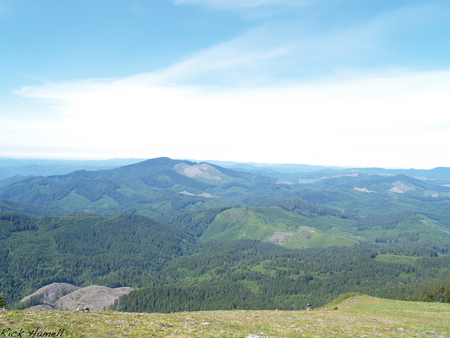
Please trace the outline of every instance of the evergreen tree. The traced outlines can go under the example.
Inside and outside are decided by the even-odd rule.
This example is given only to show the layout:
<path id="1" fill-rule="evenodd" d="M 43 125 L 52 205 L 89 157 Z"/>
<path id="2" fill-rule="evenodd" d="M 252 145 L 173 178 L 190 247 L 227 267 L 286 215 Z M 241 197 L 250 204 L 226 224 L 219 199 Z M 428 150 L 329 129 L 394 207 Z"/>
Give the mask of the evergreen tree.
<path id="1" fill-rule="evenodd" d="M 6 299 L 2 296 L 4 295 L 0 294 L 0 308 L 4 308 L 7 306 Z"/>

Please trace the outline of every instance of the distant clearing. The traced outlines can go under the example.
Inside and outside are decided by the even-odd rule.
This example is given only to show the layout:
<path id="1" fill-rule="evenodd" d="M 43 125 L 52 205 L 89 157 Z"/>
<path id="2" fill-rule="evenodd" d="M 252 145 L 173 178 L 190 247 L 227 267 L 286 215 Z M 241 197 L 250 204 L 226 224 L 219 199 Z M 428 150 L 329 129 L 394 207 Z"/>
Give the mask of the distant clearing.
<path id="1" fill-rule="evenodd" d="M 385 254 L 379 254 L 381 255 L 377 255 L 375 259 L 379 261 L 390 263 L 396 263 L 414 265 L 415 261 L 420 257 L 412 256 L 399 255 Z"/>
<path id="2" fill-rule="evenodd" d="M 177 170 L 181 169 L 184 175 L 193 178 L 194 177 L 198 177 L 211 180 L 218 180 L 218 181 L 222 180 L 221 175 L 224 175 L 218 170 L 210 165 L 205 163 L 192 165 L 181 163 L 173 167 Z"/>
<path id="3" fill-rule="evenodd" d="M 360 188 L 356 187 L 352 190 L 360 191 L 361 192 L 372 193 L 376 193 L 375 191 L 371 190 L 368 189 L 364 187 L 365 188 Z"/>
<path id="4" fill-rule="evenodd" d="M 402 194 L 409 191 L 415 190 L 415 187 L 412 187 L 407 185 L 400 182 L 395 182 L 393 188 L 389 190 L 390 192 Z"/>
<path id="5" fill-rule="evenodd" d="M 186 191 L 181 191 L 180 194 L 183 194 L 189 196 L 193 196 L 209 198 L 213 198 L 213 196 L 212 195 L 208 193 L 196 194 L 190 193 Z"/>

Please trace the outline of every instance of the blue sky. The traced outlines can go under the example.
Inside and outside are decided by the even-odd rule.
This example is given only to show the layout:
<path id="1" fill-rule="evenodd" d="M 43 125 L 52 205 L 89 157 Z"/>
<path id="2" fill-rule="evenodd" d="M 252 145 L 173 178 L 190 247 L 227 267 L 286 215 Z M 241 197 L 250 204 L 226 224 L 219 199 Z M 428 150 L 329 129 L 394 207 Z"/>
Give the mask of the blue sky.
<path id="1" fill-rule="evenodd" d="M 450 5 L 449 1 L 345 0 L 230 0 L 52 1 L 0 0 L 0 156 L 59 158 L 168 157 L 179 158 L 352 166 L 378 166 L 394 168 L 428 168 L 450 165 Z"/>

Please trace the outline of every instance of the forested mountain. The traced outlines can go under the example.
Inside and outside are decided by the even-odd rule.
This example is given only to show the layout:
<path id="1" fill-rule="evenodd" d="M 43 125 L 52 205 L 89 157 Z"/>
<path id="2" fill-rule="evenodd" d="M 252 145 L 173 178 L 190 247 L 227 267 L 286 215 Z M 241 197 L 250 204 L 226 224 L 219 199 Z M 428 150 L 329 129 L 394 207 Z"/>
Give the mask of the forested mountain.
<path id="1" fill-rule="evenodd" d="M 65 210 L 54 208 L 48 208 L 40 206 L 35 206 L 11 201 L 7 200 L 0 200 L 0 214 L 11 213 L 15 213 L 27 215 L 31 217 L 54 216 L 61 216 L 66 214 Z"/>
<path id="2" fill-rule="evenodd" d="M 373 213 L 373 208 L 378 209 L 381 204 L 386 212 L 410 210 L 417 211 L 419 201 L 424 203 L 419 207 L 420 211 L 428 211 L 450 206 L 450 183 L 445 180 L 428 180 L 403 175 L 387 176 L 354 172 L 315 179 L 303 179 L 292 184 L 272 177 L 236 171 L 210 164 L 163 158 L 157 158 L 114 169 L 93 171 L 78 171 L 63 175 L 43 177 L 12 178 L 7 180 L 0 181 L 0 198 L 16 202 L 63 210 L 67 212 L 84 211 L 111 215 L 136 213 L 156 218 L 162 214 L 201 210 L 219 207 L 228 207 L 237 204 L 244 206 L 252 206 L 274 199 L 300 199 L 311 203 L 325 205 L 342 211 L 367 215 Z M 445 168 L 439 171 L 445 176 Z"/>
<path id="3" fill-rule="evenodd" d="M 115 307 L 128 311 L 165 311 L 243 308 L 299 309 L 312 300 L 317 305 L 326 303 L 344 292 L 360 292 L 392 298 L 412 298 L 419 285 L 433 285 L 435 278 L 444 278 L 448 272 L 450 241 L 450 182 L 445 179 L 447 167 L 421 173 L 434 178 L 408 176 L 409 171 L 397 172 L 393 175 L 372 169 L 336 173 L 336 168 L 305 168 L 313 178 L 301 178 L 295 183 L 264 175 L 234 170 L 214 164 L 159 158 L 112 169 L 93 171 L 76 171 L 68 174 L 44 177 L 14 177 L 0 181 L 0 289 L 10 305 L 41 287 L 54 282 L 65 282 L 80 286 L 95 284 L 111 287 L 129 286 L 139 289 L 122 298 Z M 289 175 L 295 174 L 295 166 L 283 168 Z M 327 169 L 329 176 L 321 176 Z"/>
<path id="4" fill-rule="evenodd" d="M 113 282 L 107 285 L 109 286 L 123 283 L 123 278 L 130 283 L 134 278 L 136 285 L 142 286 L 144 279 L 147 283 L 152 280 L 151 271 L 158 270 L 173 258 L 192 252 L 195 238 L 167 224 L 155 221 L 143 216 L 133 215 L 125 215 L 113 217 L 105 217 L 87 214 L 61 217 L 44 217 L 37 219 L 18 214 L 1 214 L 0 219 L 0 283 L 0 287 L 10 302 L 16 301 L 32 291 L 53 282 L 65 282 L 77 285 L 98 282 L 102 277 L 107 279 L 114 274 Z"/>
<path id="5" fill-rule="evenodd" d="M 231 205 L 236 196 L 243 194 L 253 194 L 264 193 L 267 188 L 275 185 L 276 179 L 255 175 L 237 172 L 207 164 L 197 164 L 188 161 L 172 160 L 168 158 L 158 158 L 115 169 L 94 171 L 78 171 L 65 175 L 42 177 L 17 178 L 4 181 L 0 186 L 0 198 L 23 203 L 62 209 L 68 212 L 81 211 L 103 213 L 108 214 L 139 213 L 149 215 L 165 211 L 171 211 L 205 209 L 210 207 Z"/>

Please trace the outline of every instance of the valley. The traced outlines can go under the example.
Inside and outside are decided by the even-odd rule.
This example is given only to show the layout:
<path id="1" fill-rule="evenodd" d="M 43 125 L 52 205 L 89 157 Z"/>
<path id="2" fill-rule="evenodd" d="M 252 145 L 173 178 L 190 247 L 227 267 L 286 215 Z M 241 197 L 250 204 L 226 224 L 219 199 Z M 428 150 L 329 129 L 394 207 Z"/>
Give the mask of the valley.
<path id="1" fill-rule="evenodd" d="M 76 287 L 132 288 L 136 290 L 119 297 L 108 308 L 128 312 L 169 312 L 224 310 L 303 310 L 308 302 L 323 306 L 344 293 L 355 292 L 392 299 L 412 299 L 448 282 L 450 259 L 450 188 L 446 185 L 448 172 L 443 169 L 408 173 L 382 170 L 321 168 L 319 174 L 310 168 L 304 173 L 281 173 L 271 168 L 273 176 L 262 175 L 251 168 L 246 172 L 207 163 L 157 158 L 107 170 L 77 171 L 68 174 L 49 176 L 12 177 L 0 181 L 0 248 L 1 262 L 0 289 L 11 308 L 23 308 L 19 300 L 53 283 L 67 283 Z M 292 175 L 309 182 L 294 183 Z M 39 299 L 35 298 L 29 306 L 39 306 Z M 50 306 L 58 308 L 55 300 Z"/>

